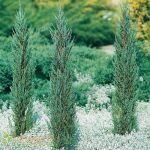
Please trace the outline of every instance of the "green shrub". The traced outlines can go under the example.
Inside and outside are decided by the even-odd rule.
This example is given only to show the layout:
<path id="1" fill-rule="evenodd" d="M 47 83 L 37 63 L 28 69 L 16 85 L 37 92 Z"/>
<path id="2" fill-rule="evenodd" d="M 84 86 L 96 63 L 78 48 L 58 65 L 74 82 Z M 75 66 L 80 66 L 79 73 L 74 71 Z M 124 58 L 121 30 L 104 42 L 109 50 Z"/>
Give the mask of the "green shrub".
<path id="1" fill-rule="evenodd" d="M 69 22 L 71 26 L 73 29 L 73 34 L 76 38 L 75 39 L 77 43 L 89 45 L 94 46 L 98 46 L 102 45 L 109 44 L 113 43 L 114 39 L 114 27 L 115 23 L 114 22 L 114 17 L 115 11 L 112 6 L 111 8 L 110 1 L 105 1 L 99 0 L 91 2 L 86 0 L 81 0 L 83 1 L 76 1 L 67 5 L 66 4 L 65 11 L 68 18 L 69 18 Z"/>
<path id="2" fill-rule="evenodd" d="M 35 97 L 41 101 L 45 101 L 46 98 L 48 98 L 49 82 L 48 80 L 44 80 L 39 78 L 35 78 L 34 87 L 35 88 L 34 91 L 34 97 Z"/>
<path id="3" fill-rule="evenodd" d="M 84 46 L 76 46 L 73 48 L 72 57 L 74 68 L 78 71 L 76 72 L 79 72 L 83 74 L 88 74 L 92 76 L 94 75 L 95 70 L 98 63 L 98 60 L 102 60 L 105 59 L 106 55 L 101 51 L 101 49 L 92 48 Z"/>
<path id="4" fill-rule="evenodd" d="M 47 49 L 48 49 L 50 48 L 46 45 L 42 44 L 35 45 L 39 48 L 36 49 L 35 47 L 35 54 L 34 56 L 36 68 L 35 67 L 35 72 L 36 78 L 42 79 L 45 80 L 49 80 L 49 72 L 51 72 L 49 64 L 53 63 L 52 62 L 52 55 L 49 54 Z"/>
<path id="5" fill-rule="evenodd" d="M 10 44 L 10 38 L 2 37 L 0 37 L 0 99 L 1 99 L 0 101 L 5 101 L 10 99 L 10 94 L 9 96 L 10 90 L 10 88 L 12 84 L 12 72 L 10 62 L 11 58 L 10 49 L 9 42 Z"/>
<path id="6" fill-rule="evenodd" d="M 101 84 L 103 85 L 113 83 L 114 79 L 114 74 L 113 76 L 114 72 L 113 59 L 110 57 L 106 58 L 102 58 L 104 59 L 98 61 L 96 68 L 95 73 L 93 78 L 96 84 Z"/>
<path id="7" fill-rule="evenodd" d="M 51 46 L 48 45 L 48 41 L 45 37 L 40 37 L 40 34 L 34 34 L 33 37 L 33 46 L 32 44 L 33 50 L 33 54 L 34 52 L 33 58 L 35 61 L 35 67 L 34 86 L 35 90 L 34 95 L 36 98 L 41 100 L 43 99 L 43 95 L 47 96 L 47 83 L 49 80 L 49 72 L 51 72 L 51 67 L 48 65 L 52 63 L 52 57 L 54 49 L 52 44 Z M 99 70 L 97 69 L 103 68 L 107 69 L 112 68 L 111 63 L 111 58 L 107 58 L 105 54 L 100 50 L 102 49 L 91 48 L 84 46 L 74 46 L 73 49 L 71 58 L 72 60 L 72 66 L 79 72 L 83 74 L 88 74 L 91 76 L 95 77 L 95 73 Z M 6 100 L 4 99 L 8 97 L 3 96 L 9 93 L 10 91 L 10 87 L 12 84 L 12 74 L 10 64 L 11 53 L 10 48 L 7 43 L 11 42 L 9 38 L 2 37 L 1 44 L 1 52 L 2 52 L 0 56 L 0 84 L 1 90 L 0 99 Z M 77 81 L 75 74 L 73 74 L 73 81 Z M 103 83 L 109 83 L 104 81 Z M 51 49 L 50 53 L 49 49 Z"/>
<path id="8" fill-rule="evenodd" d="M 72 60 L 72 66 L 79 72 L 83 74 L 89 74 L 94 80 L 96 84 L 100 84 L 111 83 L 112 67 L 112 59 L 106 56 L 101 50 L 102 49 L 91 48 L 84 46 L 74 46 L 73 49 L 71 58 Z M 54 51 L 54 47 L 53 45 L 49 46 L 48 44 L 48 40 L 45 38 L 40 36 L 40 34 L 34 34 L 33 37 L 33 46 L 32 44 L 33 50 L 33 54 L 34 52 L 33 58 L 35 61 L 35 66 L 34 87 L 34 96 L 38 99 L 43 100 L 43 96 L 47 97 L 47 91 L 48 87 L 47 83 L 49 80 L 49 72 L 51 72 L 51 67 L 48 65 L 52 63 L 52 56 Z M 9 94 L 10 90 L 10 86 L 12 85 L 12 73 L 10 67 L 10 59 L 11 53 L 10 48 L 7 43 L 11 42 L 9 38 L 2 37 L 1 44 L 2 52 L 0 56 L 0 62 L 1 60 L 0 69 L 1 67 L 0 76 L 1 81 L 0 79 L 1 90 L 0 99 L 6 100 L 5 99 L 5 98 L 9 98 L 8 96 L 4 96 L 5 94 Z M 79 86 L 75 88 L 77 96 L 78 97 L 86 97 L 79 93 L 78 87 L 79 88 L 83 88 L 84 90 L 84 85 L 79 85 Z M 101 77 L 98 71 L 101 71 L 105 73 L 101 74 L 104 76 L 104 80 L 100 81 Z M 73 74 L 73 81 L 77 81 L 75 74 Z M 80 103 L 78 104 L 85 105 L 86 102 L 83 104 Z M 51 49 L 50 53 L 49 49 Z M 110 74 L 108 73 L 110 70 Z M 86 84 L 85 87 L 86 89 Z M 78 96 L 81 95 L 83 96 Z M 83 99 L 85 98 L 80 98 Z"/>
<path id="9" fill-rule="evenodd" d="M 8 61 L 0 59 L 0 92 L 7 93 L 11 92 L 10 91 L 10 87 L 12 84 L 12 72 L 10 68 L 11 68 L 10 65 L 10 63 Z M 6 55 L 5 56 L 6 58 Z"/>
<path id="10" fill-rule="evenodd" d="M 4 52 L 10 52 L 11 51 L 11 47 L 10 42 L 11 44 L 11 38 L 9 37 L 4 36 L 0 36 L 0 51 L 2 51 L 1 56 L 0 54 L 0 58 L 3 58 L 2 55 Z M 7 55 L 7 54 L 6 53 L 6 55 Z"/>
<path id="11" fill-rule="evenodd" d="M 34 79 L 35 97 L 40 99 L 44 96 L 42 95 L 47 95 L 46 89 L 43 88 L 46 87 L 47 87 L 46 84 L 49 79 L 49 76 L 50 68 L 48 64 L 50 64 L 52 60 L 51 56 L 48 51 L 48 49 L 51 47 L 48 45 L 48 41 L 45 37 L 41 37 L 40 34 L 37 33 L 32 35 L 33 36 L 32 39 L 33 44 L 32 46 L 33 50 L 32 52 L 34 53 L 33 58 L 35 61 L 35 74 Z M 8 96 L 10 92 L 10 88 L 12 85 L 12 78 L 11 59 L 11 49 L 10 42 L 11 44 L 10 38 L 4 37 L 0 37 L 0 52 L 1 50 L 0 57 L 0 98 L 3 102 L 4 101 L 11 99 L 11 96 Z"/>
<path id="12" fill-rule="evenodd" d="M 150 101 L 150 55 L 146 55 L 143 51 L 140 51 L 139 58 L 141 60 L 138 60 L 140 64 L 139 69 L 139 75 L 141 78 L 140 84 L 139 95 L 139 100 L 143 101 L 148 102 Z"/>
<path id="13" fill-rule="evenodd" d="M 64 9 L 69 21 L 70 26 L 73 28 L 73 34 L 76 38 L 75 37 L 75 42 L 80 43 L 85 45 L 96 46 L 104 45 L 113 43 L 114 39 L 114 30 L 115 20 L 114 22 L 115 15 L 115 11 L 113 7 L 111 6 L 110 1 L 103 0 L 99 0 L 95 3 L 88 4 L 90 1 L 85 0 L 72 2 L 70 1 L 64 5 Z M 48 31 L 47 27 L 49 26 L 49 21 L 54 22 L 53 16 L 56 5 L 56 1 L 42 1 L 41 5 L 41 1 L 35 0 L 27 0 L 21 2 L 24 7 L 26 12 L 27 12 L 27 18 L 29 21 L 29 26 L 32 25 L 36 29 L 40 30 L 42 34 L 43 35 L 49 39 Z M 12 29 L 14 20 L 13 16 L 14 16 L 16 11 L 18 7 L 18 1 L 14 1 L 8 0 L 1 0 L 0 11 L 1 20 L 0 21 L 0 31 L 3 35 L 7 35 L 8 36 L 12 33 Z M 51 3 L 52 5 L 48 4 Z"/>
<path id="14" fill-rule="evenodd" d="M 90 83 L 81 83 L 83 84 L 78 84 L 74 86 L 75 96 L 76 94 L 76 101 L 77 105 L 83 107 L 84 106 L 85 107 L 88 101 L 87 97 L 87 93 L 90 89 L 92 86 L 92 84 Z"/>

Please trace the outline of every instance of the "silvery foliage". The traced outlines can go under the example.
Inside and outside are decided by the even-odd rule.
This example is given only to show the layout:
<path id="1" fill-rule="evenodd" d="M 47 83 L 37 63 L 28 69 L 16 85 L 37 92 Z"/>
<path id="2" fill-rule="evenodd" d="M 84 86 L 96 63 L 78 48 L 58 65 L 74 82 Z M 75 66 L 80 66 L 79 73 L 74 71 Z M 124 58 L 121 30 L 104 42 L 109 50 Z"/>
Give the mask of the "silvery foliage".
<path id="1" fill-rule="evenodd" d="M 80 135 L 80 141 L 79 141 L 77 149 L 80 150 L 95 150 L 93 149 L 102 150 L 149 150 L 150 148 L 150 104 L 148 103 L 143 102 L 139 102 L 138 105 L 137 109 L 137 113 L 139 125 L 140 130 L 137 132 L 132 132 L 131 134 L 127 134 L 123 136 L 119 135 L 116 135 L 112 134 L 113 125 L 111 113 L 106 110 L 107 109 L 102 109 L 101 111 L 93 109 L 92 109 L 87 112 L 85 108 L 81 108 L 77 107 L 77 117 L 79 121 Z M 46 120 L 47 122 L 47 117 L 43 116 L 44 113 L 46 109 L 45 105 L 43 103 L 35 102 L 33 108 L 39 112 L 39 115 L 42 114 L 39 121 L 38 120 L 34 127 L 30 132 L 25 133 L 26 136 L 31 137 L 42 136 L 46 135 L 47 137 L 47 132 L 48 130 Z M 8 144 L 5 145 L 0 142 L 0 148 L 0 149 L 5 150 L 50 150 L 52 149 L 46 142 L 44 146 L 40 146 L 34 145 L 32 147 L 28 147 L 24 145 L 17 147 L 15 143 L 14 144 L 13 141 Z M 8 117 L 11 117 L 11 110 L 9 109 L 2 112 L 0 114 L 0 132 L 1 136 L 2 136 L 3 132 L 9 132 L 9 129 L 10 130 Z M 40 130 L 41 134 L 36 132 Z"/>

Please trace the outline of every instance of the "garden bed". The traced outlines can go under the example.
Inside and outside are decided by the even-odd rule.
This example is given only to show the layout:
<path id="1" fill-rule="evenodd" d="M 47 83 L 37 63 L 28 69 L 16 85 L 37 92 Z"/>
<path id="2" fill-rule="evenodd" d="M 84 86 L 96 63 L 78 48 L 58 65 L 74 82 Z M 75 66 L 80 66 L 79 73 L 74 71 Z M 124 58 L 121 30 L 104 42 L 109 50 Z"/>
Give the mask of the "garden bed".
<path id="1" fill-rule="evenodd" d="M 122 136 L 118 135 L 113 135 L 112 132 L 113 126 L 111 114 L 112 113 L 105 109 L 99 110 L 93 109 L 87 110 L 89 109 L 77 107 L 77 115 L 79 127 L 80 139 L 78 145 L 78 150 L 135 150 L 150 150 L 150 103 L 140 102 L 138 105 L 137 112 L 139 124 L 139 129 L 138 133 L 134 132 L 129 135 Z M 0 149 L 3 150 L 48 150 L 52 149 L 52 137 L 48 131 L 47 126 L 47 118 L 45 114 L 45 106 L 37 102 L 35 104 L 35 110 L 39 112 L 39 118 L 36 123 L 33 129 L 29 132 L 21 136 L 16 138 L 12 138 L 9 125 L 9 117 L 11 120 L 11 110 L 5 110 L 0 113 L 0 135 L 1 133 L 0 142 L 1 140 Z"/>

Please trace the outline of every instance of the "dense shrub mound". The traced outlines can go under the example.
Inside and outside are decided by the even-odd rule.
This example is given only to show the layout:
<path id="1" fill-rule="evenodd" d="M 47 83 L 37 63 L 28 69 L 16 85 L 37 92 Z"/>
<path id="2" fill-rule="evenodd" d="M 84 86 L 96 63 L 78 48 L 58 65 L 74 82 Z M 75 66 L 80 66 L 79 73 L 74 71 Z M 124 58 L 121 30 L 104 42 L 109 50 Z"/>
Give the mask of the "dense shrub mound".
<path id="1" fill-rule="evenodd" d="M 106 0 L 95 0 L 93 1 L 89 0 L 75 1 L 69 0 L 65 0 L 67 1 L 62 1 L 62 5 L 64 6 L 65 13 L 68 19 L 70 25 L 73 31 L 73 35 L 75 36 L 75 40 L 76 42 L 93 46 L 99 46 L 101 45 L 113 43 L 114 39 L 114 25 L 115 11 L 113 7 L 111 6 L 111 2 L 110 0 L 104 1 Z M 32 24 L 33 27 L 36 28 L 46 35 L 46 37 L 49 37 L 48 32 L 49 20 L 51 20 L 51 23 L 54 22 L 55 7 L 57 6 L 57 1 L 51 1 L 43 0 L 45 1 L 36 0 L 30 1 L 32 0 L 28 0 L 26 1 L 22 1 L 22 5 L 23 5 L 27 14 L 29 22 L 29 26 Z M 18 7 L 18 1 L 11 2 L 11 0 L 1 0 L 0 11 L 1 20 L 0 21 L 0 31 L 3 35 L 7 35 L 7 36 L 11 34 L 14 20 L 13 16 L 14 16 Z"/>

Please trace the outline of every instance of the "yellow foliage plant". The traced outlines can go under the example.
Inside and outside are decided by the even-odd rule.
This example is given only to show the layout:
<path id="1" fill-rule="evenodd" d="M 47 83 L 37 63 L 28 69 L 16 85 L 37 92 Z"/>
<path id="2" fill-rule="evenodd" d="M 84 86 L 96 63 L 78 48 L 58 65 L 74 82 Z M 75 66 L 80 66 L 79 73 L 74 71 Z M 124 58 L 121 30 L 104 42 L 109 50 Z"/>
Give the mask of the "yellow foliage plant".
<path id="1" fill-rule="evenodd" d="M 134 20 L 137 24 L 137 38 L 140 40 L 144 41 L 144 47 L 143 45 L 145 52 L 146 50 L 146 53 L 150 55 L 150 0 L 129 0 L 129 1 L 131 8 L 131 15 L 133 18 L 133 22 Z"/>

